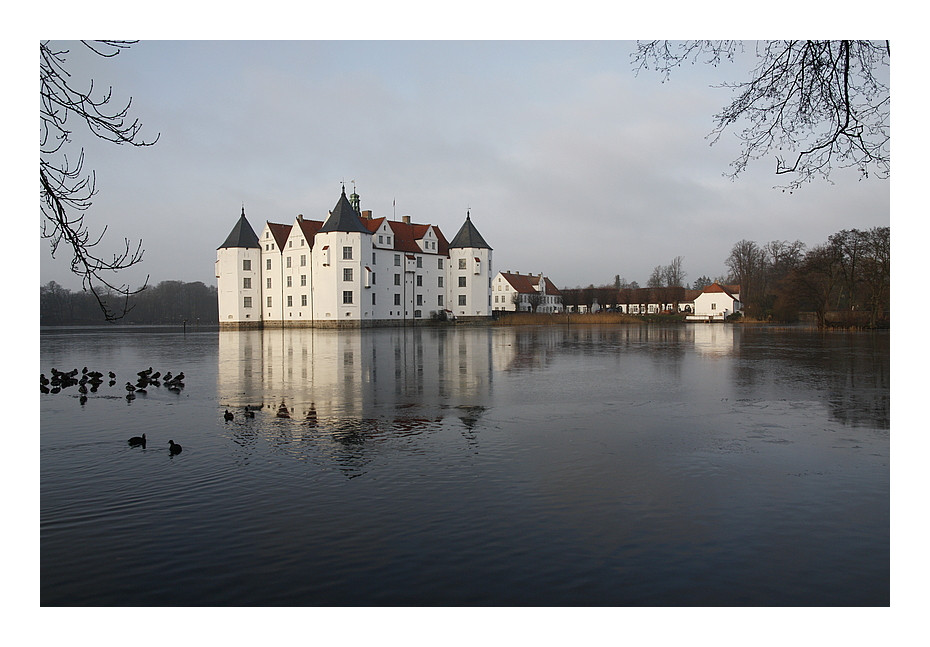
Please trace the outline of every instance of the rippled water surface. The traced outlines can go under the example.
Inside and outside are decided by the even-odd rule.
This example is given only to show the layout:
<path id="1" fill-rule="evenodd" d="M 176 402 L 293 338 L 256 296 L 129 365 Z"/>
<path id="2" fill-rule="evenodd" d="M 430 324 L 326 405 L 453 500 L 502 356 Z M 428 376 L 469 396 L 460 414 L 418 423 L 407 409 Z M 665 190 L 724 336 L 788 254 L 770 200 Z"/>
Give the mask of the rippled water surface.
<path id="1" fill-rule="evenodd" d="M 40 371 L 82 369 L 118 373 L 116 386 L 102 385 L 82 404 L 75 386 L 41 397 L 41 603 L 54 605 L 889 605 L 889 336 L 699 325 L 675 326 L 406 329 L 231 332 L 149 329 L 42 330 Z M 128 401 L 124 384 L 146 368 L 186 373 L 180 394 L 156 386 Z M 146 448 L 130 447 L 127 438 L 146 433 Z M 184 446 L 181 455 L 169 456 L 168 439 Z M 244 416 L 245 405 L 259 409 L 254 418 Z"/>

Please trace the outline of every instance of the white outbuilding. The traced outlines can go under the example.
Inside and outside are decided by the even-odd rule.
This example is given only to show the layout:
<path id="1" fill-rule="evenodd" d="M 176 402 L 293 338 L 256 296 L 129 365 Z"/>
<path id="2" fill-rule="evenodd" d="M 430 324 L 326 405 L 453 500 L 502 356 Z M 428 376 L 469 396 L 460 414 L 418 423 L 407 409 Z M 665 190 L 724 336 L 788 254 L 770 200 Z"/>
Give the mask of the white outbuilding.
<path id="1" fill-rule="evenodd" d="M 739 286 L 733 285 L 724 286 L 717 283 L 714 283 L 703 288 L 700 294 L 695 297 L 693 315 L 689 316 L 687 320 L 718 321 L 723 321 L 730 315 L 741 310 L 741 305 L 739 291 Z"/>

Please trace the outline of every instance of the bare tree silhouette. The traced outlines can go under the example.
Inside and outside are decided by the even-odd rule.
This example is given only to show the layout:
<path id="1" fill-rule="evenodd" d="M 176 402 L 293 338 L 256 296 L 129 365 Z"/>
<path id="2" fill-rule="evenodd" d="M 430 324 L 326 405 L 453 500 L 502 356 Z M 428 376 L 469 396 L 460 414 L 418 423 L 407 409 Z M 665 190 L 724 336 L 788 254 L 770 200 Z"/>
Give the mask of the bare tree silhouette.
<path id="1" fill-rule="evenodd" d="M 756 64 L 746 81 L 724 83 L 718 86 L 733 89 L 732 103 L 714 116 L 716 125 L 709 136 L 715 144 L 726 129 L 740 122 L 748 123 L 737 135 L 742 141 L 742 153 L 731 163 L 733 179 L 742 173 L 750 162 L 773 152 L 776 156 L 776 175 L 792 174 L 790 181 L 782 190 L 793 190 L 817 176 L 828 180 L 833 167 L 856 169 L 863 179 L 873 173 L 880 178 L 890 177 L 890 89 L 882 79 L 881 69 L 890 65 L 890 46 L 888 41 L 839 40 L 835 41 L 758 41 L 755 46 Z M 651 68 L 663 74 L 663 82 L 669 78 L 671 70 L 687 62 L 717 65 L 731 60 L 746 49 L 741 41 L 646 41 L 637 43 L 638 51 L 632 56 L 638 71 Z"/>
<path id="2" fill-rule="evenodd" d="M 86 90 L 78 89 L 66 65 L 67 49 L 54 48 L 48 40 L 40 43 L 40 187 L 42 219 L 42 237 L 49 240 L 53 258 L 61 245 L 72 254 L 71 271 L 82 279 L 83 288 L 92 293 L 108 321 L 120 319 L 129 309 L 129 296 L 146 288 L 148 276 L 141 287 L 134 289 L 111 278 L 112 274 L 141 262 L 143 257 L 142 240 L 134 246 L 124 238 L 124 249 L 109 260 L 96 250 L 107 228 L 94 237 L 83 220 L 96 192 L 96 172 L 84 170 L 84 149 L 69 157 L 74 122 L 84 122 L 94 135 L 109 142 L 142 147 L 152 145 L 159 139 L 147 142 L 140 138 L 141 124 L 138 119 L 127 121 L 132 98 L 121 108 L 112 105 L 112 86 L 105 92 L 97 92 L 91 79 Z M 80 41 L 95 54 L 105 58 L 114 57 L 136 41 Z M 114 307 L 110 300 L 123 300 L 121 305 Z"/>

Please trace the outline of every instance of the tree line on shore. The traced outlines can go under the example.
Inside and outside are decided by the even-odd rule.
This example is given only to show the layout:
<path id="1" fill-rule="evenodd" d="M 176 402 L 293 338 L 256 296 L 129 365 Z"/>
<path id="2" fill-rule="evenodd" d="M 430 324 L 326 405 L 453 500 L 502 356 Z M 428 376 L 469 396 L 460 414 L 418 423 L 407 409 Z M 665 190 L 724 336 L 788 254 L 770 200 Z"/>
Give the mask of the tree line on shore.
<path id="1" fill-rule="evenodd" d="M 676 304 L 693 299 L 695 292 L 713 283 L 739 286 L 743 315 L 752 319 L 788 322 L 797 321 L 801 312 L 812 312 L 819 327 L 835 324 L 874 328 L 888 326 L 890 319 L 890 227 L 875 227 L 867 230 L 849 229 L 832 234 L 826 242 L 808 249 L 804 243 L 775 240 L 762 245 L 745 239 L 735 243 L 725 263 L 729 273 L 712 279 L 704 274 L 690 285 L 686 284 L 680 255 L 668 265 L 655 267 L 645 289 L 616 275 L 612 284 L 562 290 L 564 306 L 590 306 L 596 301 L 601 306 L 621 304 Z"/>
<path id="2" fill-rule="evenodd" d="M 216 324 L 218 319 L 217 288 L 200 282 L 185 282 L 169 280 L 158 283 L 128 297 L 127 312 L 117 323 L 142 325 L 163 324 Z M 73 292 L 53 281 L 40 287 L 40 326 L 105 324 L 107 320 L 94 295 L 86 291 Z M 121 308 L 126 295 L 115 293 L 103 295 Z"/>
<path id="3" fill-rule="evenodd" d="M 763 245 L 745 239 L 735 243 L 725 263 L 729 273 L 712 279 L 704 274 L 688 286 L 682 267 L 682 257 L 678 257 L 666 266 L 657 266 L 645 288 L 616 275 L 612 284 L 563 290 L 563 306 L 579 306 L 653 303 L 676 304 L 692 300 L 695 292 L 714 282 L 739 286 L 744 315 L 756 319 L 788 322 L 797 320 L 800 312 L 812 312 L 819 326 L 843 323 L 865 327 L 887 327 L 890 317 L 890 227 L 877 227 L 867 230 L 843 230 L 830 236 L 826 242 L 808 249 L 799 241 L 772 241 Z M 128 297 L 128 313 L 118 322 L 126 324 L 214 324 L 218 322 L 217 288 L 199 282 L 163 281 Z M 83 325 L 104 323 L 106 319 L 95 297 L 86 291 L 73 292 L 52 281 L 40 287 L 40 325 Z M 126 298 L 121 294 L 109 295 L 115 301 Z"/>

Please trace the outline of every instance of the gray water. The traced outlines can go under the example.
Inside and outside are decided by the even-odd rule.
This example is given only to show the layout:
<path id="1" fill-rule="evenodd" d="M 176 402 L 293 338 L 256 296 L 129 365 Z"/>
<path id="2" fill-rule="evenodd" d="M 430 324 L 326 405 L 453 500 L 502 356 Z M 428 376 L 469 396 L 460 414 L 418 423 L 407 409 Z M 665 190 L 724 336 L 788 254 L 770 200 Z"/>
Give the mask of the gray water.
<path id="1" fill-rule="evenodd" d="M 705 325 L 675 326 L 381 329 L 356 331 L 286 330 L 242 333 L 138 328 L 42 330 L 40 371 L 80 369 L 117 372 L 116 386 L 103 385 L 82 404 L 75 386 L 41 398 L 41 603 L 45 605 L 889 605 L 889 335 Z M 128 401 L 124 384 L 146 368 L 187 375 L 180 394 L 156 386 Z M 126 439 L 145 432 L 146 448 L 130 447 Z M 183 445 L 182 454 L 169 456 L 168 439 Z M 243 415 L 245 405 L 259 409 L 254 419 Z M 276 416 L 282 402 L 290 418 Z"/>

